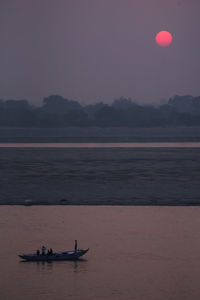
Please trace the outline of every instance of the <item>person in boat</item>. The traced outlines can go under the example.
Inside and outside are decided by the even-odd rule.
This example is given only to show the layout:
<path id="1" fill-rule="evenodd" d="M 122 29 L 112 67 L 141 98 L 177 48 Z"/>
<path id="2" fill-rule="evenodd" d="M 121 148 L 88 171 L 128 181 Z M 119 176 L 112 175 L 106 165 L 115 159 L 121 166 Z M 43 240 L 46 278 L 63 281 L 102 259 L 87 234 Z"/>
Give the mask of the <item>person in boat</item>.
<path id="1" fill-rule="evenodd" d="M 36 252 L 36 253 L 39 257 L 40 254 L 40 252 L 39 248 Z"/>
<path id="2" fill-rule="evenodd" d="M 45 255 L 46 247 L 44 246 L 43 245 L 41 251 L 42 249 L 42 255 Z"/>
<path id="3" fill-rule="evenodd" d="M 77 240 L 75 240 L 75 242 L 74 251 L 77 252 Z"/>
<path id="4" fill-rule="evenodd" d="M 49 250 L 48 248 L 47 255 L 52 255 L 53 253 L 53 251 L 51 247 Z"/>

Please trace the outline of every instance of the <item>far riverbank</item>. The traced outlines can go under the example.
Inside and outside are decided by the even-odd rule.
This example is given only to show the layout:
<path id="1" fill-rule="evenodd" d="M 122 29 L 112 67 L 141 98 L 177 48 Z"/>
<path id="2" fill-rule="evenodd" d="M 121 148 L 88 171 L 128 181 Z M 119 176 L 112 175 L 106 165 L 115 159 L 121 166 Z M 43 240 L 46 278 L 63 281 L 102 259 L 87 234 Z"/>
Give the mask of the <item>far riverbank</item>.
<path id="1" fill-rule="evenodd" d="M 133 143 L 160 142 L 200 142 L 200 127 L 178 127 L 158 128 L 160 127 L 152 128 L 138 128 L 116 127 L 84 127 L 48 128 L 28 128 L 0 127 L 0 143 L 128 143 L 135 142 Z"/>

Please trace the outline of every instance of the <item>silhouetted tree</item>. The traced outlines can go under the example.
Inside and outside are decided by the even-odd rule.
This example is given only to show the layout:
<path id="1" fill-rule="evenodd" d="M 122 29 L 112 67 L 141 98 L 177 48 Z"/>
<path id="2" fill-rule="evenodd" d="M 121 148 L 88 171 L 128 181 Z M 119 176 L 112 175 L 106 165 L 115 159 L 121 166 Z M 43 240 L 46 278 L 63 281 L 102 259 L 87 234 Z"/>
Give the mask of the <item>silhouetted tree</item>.
<path id="1" fill-rule="evenodd" d="M 170 106 L 175 110 L 180 113 L 186 113 L 195 114 L 200 114 L 200 97 L 194 97 L 189 95 L 183 96 L 179 96 L 177 95 L 172 98 L 169 99 L 168 104 Z"/>
<path id="2" fill-rule="evenodd" d="M 64 117 L 64 124 L 67 126 L 89 126 L 90 124 L 90 122 L 87 113 L 82 110 L 72 110 L 65 114 Z"/>
<path id="3" fill-rule="evenodd" d="M 52 95 L 48 97 L 43 99 L 43 104 L 42 111 L 49 113 L 65 114 L 67 112 L 71 110 L 75 110 L 76 109 L 80 110 L 81 109 L 81 105 L 76 101 L 66 99 L 59 95 Z"/>
<path id="4" fill-rule="evenodd" d="M 33 107 L 29 104 L 27 100 L 6 100 L 3 104 L 3 106 L 1 102 L 0 115 L 1 120 L 0 121 L 2 125 L 13 126 L 31 126 L 35 124 L 34 121 L 34 116 Z"/>
<path id="5" fill-rule="evenodd" d="M 174 98 L 169 99 L 168 103 L 157 107 L 144 105 L 139 105 L 135 103 L 129 98 L 120 97 L 120 98 L 113 101 L 112 105 L 105 104 L 101 102 L 99 103 L 82 106 L 76 101 L 66 99 L 58 95 L 51 95 L 43 100 L 43 107 L 35 107 L 29 104 L 27 100 L 0 100 L 0 126 L 25 126 L 51 127 L 78 126 L 113 126 L 144 127 L 167 126 L 200 126 L 200 97 L 187 96 L 174 96 Z"/>
<path id="6" fill-rule="evenodd" d="M 125 126 L 126 124 L 126 120 L 125 113 L 122 111 L 118 110 L 113 107 L 107 105 L 95 112 L 95 124 L 98 126 Z"/>
<path id="7" fill-rule="evenodd" d="M 138 105 L 134 103 L 131 98 L 120 97 L 120 98 L 114 100 L 113 104 L 112 105 L 114 108 L 119 109 L 124 109 L 126 110 L 133 107 L 134 106 Z"/>

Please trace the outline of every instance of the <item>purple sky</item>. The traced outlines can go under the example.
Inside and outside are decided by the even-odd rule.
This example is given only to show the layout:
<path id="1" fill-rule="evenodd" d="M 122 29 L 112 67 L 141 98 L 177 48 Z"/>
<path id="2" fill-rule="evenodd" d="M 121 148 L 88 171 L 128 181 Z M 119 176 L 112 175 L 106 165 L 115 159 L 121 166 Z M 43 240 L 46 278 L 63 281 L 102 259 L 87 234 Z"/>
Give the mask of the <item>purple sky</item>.
<path id="1" fill-rule="evenodd" d="M 183 95 L 185 94 L 200 95 L 200 0 L 16 0 L 0 0 L 0 40 L 1 44 L 0 59 L 0 99 L 12 98 L 16 99 L 25 98 L 36 104 L 41 103 L 43 97 L 54 93 L 85 103 L 90 103 L 99 101 L 110 102 L 120 96 L 130 97 L 140 103 L 150 103 L 165 99 L 177 94 Z M 162 48 L 155 44 L 154 39 L 156 33 L 161 30 L 169 30 L 175 39 L 170 47 Z"/>

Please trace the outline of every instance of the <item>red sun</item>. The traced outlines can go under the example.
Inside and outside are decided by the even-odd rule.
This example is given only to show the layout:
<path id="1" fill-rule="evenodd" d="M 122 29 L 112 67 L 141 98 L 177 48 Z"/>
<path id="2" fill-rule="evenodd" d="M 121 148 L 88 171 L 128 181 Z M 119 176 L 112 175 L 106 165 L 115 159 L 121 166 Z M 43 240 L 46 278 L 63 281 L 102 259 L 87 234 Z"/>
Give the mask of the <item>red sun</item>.
<path id="1" fill-rule="evenodd" d="M 155 38 L 156 43 L 160 46 L 162 47 L 166 47 L 170 45 L 172 42 L 173 38 L 171 33 L 167 31 L 162 31 L 158 32 Z"/>

